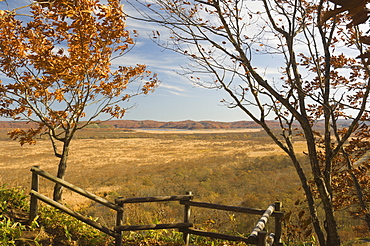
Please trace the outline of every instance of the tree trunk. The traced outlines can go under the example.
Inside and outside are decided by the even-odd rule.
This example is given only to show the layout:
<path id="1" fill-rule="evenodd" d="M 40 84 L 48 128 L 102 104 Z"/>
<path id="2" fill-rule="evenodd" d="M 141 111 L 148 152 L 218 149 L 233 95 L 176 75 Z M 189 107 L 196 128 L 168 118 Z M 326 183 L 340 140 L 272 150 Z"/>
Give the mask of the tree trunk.
<path id="1" fill-rule="evenodd" d="M 338 233 L 336 220 L 335 218 L 333 209 L 331 209 L 328 213 L 326 210 L 326 216 L 325 227 L 327 234 L 327 241 L 326 245 L 329 246 L 341 246 L 339 234 Z"/>
<path id="2" fill-rule="evenodd" d="M 315 177 L 314 179 L 319 193 L 325 214 L 325 218 L 324 225 L 326 232 L 327 236 L 326 243 L 323 245 L 332 246 L 340 246 L 340 240 L 337 228 L 337 225 L 336 220 L 334 214 L 334 210 L 332 202 L 331 197 L 325 184 L 325 181 L 320 177 Z"/>
<path id="3" fill-rule="evenodd" d="M 308 122 L 302 121 L 301 124 L 305 132 L 306 141 L 308 150 L 312 173 L 314 177 L 314 181 L 318 191 L 320 199 L 322 203 L 325 215 L 324 227 L 326 232 L 326 241 L 320 240 L 320 245 L 325 246 L 340 246 L 340 239 L 337 226 L 336 220 L 334 214 L 334 208 L 332 202 L 332 197 L 330 192 L 332 184 L 325 182 L 323 173 L 320 169 L 319 159 L 317 153 L 314 134 L 312 130 L 309 126 Z M 322 233 L 321 227 L 315 227 L 316 233 Z M 308 199 L 309 194 L 306 193 Z M 313 216 L 312 211 L 311 214 Z"/>
<path id="4" fill-rule="evenodd" d="M 369 232 L 370 230 L 370 214 L 368 213 L 366 213 L 364 217 L 364 219 L 368 227 Z"/>
<path id="5" fill-rule="evenodd" d="M 67 165 L 68 156 L 69 152 L 69 147 L 70 141 L 68 138 L 63 144 L 63 150 L 60 161 L 58 167 L 57 177 L 61 179 L 64 179 L 66 171 Z M 60 184 L 56 183 L 54 187 L 53 200 L 57 202 L 61 203 L 62 199 L 62 196 L 63 188 Z"/>
<path id="6" fill-rule="evenodd" d="M 322 244 L 326 242 L 325 237 L 322 229 L 321 228 L 319 219 L 317 215 L 317 212 L 313 194 L 310 186 L 309 186 L 307 178 L 294 152 L 290 152 L 289 155 L 296 169 L 296 171 L 298 175 L 301 182 L 301 184 L 306 196 L 310 214 L 311 216 L 313 227 L 315 231 L 318 238 L 319 243 Z"/>

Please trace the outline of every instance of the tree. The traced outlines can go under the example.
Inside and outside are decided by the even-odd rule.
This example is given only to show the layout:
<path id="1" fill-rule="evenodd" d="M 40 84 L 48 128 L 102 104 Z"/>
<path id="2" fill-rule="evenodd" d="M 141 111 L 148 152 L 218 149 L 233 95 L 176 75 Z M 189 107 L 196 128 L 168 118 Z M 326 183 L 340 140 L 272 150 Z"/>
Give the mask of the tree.
<path id="1" fill-rule="evenodd" d="M 170 36 L 164 42 L 161 33 L 154 31 L 153 38 L 159 45 L 189 57 L 190 63 L 186 70 L 191 80 L 208 88 L 224 89 L 232 100 L 222 100 L 230 107 L 238 107 L 248 116 L 262 127 L 279 147 L 286 152 L 295 168 L 304 190 L 317 239 L 320 245 L 335 246 L 340 244 L 335 211 L 334 200 L 339 191 L 332 178 L 337 180 L 339 164 L 349 173 L 351 164 L 346 166 L 344 161 L 337 161 L 340 155 L 345 155 L 345 150 L 354 133 L 363 132 L 369 117 L 367 106 L 370 88 L 367 47 L 362 42 L 369 38 L 363 37 L 359 25 L 368 19 L 367 0 L 346 1 L 266 0 L 250 2 L 246 0 L 157 0 L 149 3 L 137 1 L 131 4 L 140 14 L 132 18 L 158 23 L 169 30 Z M 307 147 L 307 153 L 310 163 L 310 171 L 306 171 L 297 157 L 301 154 L 294 149 L 294 141 L 297 135 L 303 136 Z M 269 119 L 276 119 L 280 124 L 281 131 L 276 133 L 265 123 Z M 318 209 L 322 210 L 324 218 L 318 217 Z"/>
<path id="2" fill-rule="evenodd" d="M 362 219 L 366 222 L 368 230 L 370 230 L 370 192 L 369 188 L 370 182 L 369 170 L 370 164 L 369 160 L 370 148 L 370 144 L 369 125 L 364 124 L 360 126 L 360 130 L 356 131 L 348 143 L 334 160 L 334 164 L 335 168 L 333 172 L 333 190 L 335 191 L 335 195 L 333 199 L 333 202 L 335 209 L 347 210 L 352 217 Z"/>
<path id="3" fill-rule="evenodd" d="M 92 123 L 100 116 L 107 118 L 122 118 L 126 110 L 122 105 L 135 95 L 147 94 L 155 88 L 157 83 L 156 75 L 147 70 L 145 65 L 113 67 L 112 60 L 124 55 L 132 44 L 133 40 L 125 29 L 125 15 L 120 4 L 119 0 L 110 0 L 106 5 L 94 0 L 61 0 L 49 2 L 41 2 L 31 6 L 31 20 L 25 23 L 17 19 L 15 15 L 5 11 L 1 12 L 0 21 L 0 71 L 9 79 L 0 83 L 0 115 L 18 120 L 23 120 L 37 123 L 38 127 L 25 130 L 17 129 L 9 133 L 12 139 L 18 139 L 22 145 L 26 143 L 35 144 L 35 137 L 41 134 L 47 134 L 51 141 L 55 155 L 60 159 L 58 168 L 57 177 L 64 179 L 66 170 L 70 144 L 76 132 Z M 57 184 L 54 189 L 53 200 L 62 201 L 62 187 Z M 135 81 L 141 82 L 135 85 Z"/>

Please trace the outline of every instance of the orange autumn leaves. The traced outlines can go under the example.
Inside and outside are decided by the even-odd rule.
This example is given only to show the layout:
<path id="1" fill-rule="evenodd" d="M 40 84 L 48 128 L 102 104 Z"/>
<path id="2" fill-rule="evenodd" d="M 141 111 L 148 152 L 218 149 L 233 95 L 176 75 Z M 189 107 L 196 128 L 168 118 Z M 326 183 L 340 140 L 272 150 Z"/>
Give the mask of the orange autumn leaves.
<path id="1" fill-rule="evenodd" d="M 327 11 L 323 16 L 322 19 L 323 23 L 324 22 L 330 18 L 335 16 L 337 14 L 347 11 L 352 20 L 349 26 L 353 26 L 361 24 L 366 22 L 369 17 L 368 18 L 369 10 L 365 7 L 369 0 L 331 0 L 329 1 L 339 6 L 336 6 L 334 10 Z"/>
<path id="2" fill-rule="evenodd" d="M 370 10 L 366 6 L 369 1 L 367 0 L 328 0 L 335 4 L 335 8 L 324 13 L 321 19 L 322 22 L 325 22 L 331 18 L 336 16 L 338 14 L 347 12 L 351 20 L 347 27 L 351 27 L 366 23 L 370 16 L 369 17 Z M 366 64 L 370 64 L 370 51 L 366 51 L 358 56 L 357 58 L 367 59 Z M 370 36 L 362 36 L 359 41 L 363 44 L 370 45 Z"/>
<path id="3" fill-rule="evenodd" d="M 126 29 L 125 15 L 118 0 L 110 0 L 106 5 L 94 0 L 58 0 L 31 5 L 31 20 L 25 23 L 17 19 L 15 15 L 10 12 L 0 11 L 0 71 L 10 79 L 0 84 L 0 115 L 16 119 L 33 120 L 40 121 L 46 129 L 76 125 L 81 117 L 88 116 L 88 120 L 92 120 L 102 113 L 106 113 L 113 117 L 122 117 L 126 110 L 119 104 L 138 94 L 146 94 L 154 89 L 157 84 L 156 75 L 147 70 L 145 65 L 127 66 L 119 66 L 112 68 L 112 59 L 124 55 L 134 42 Z M 128 93 L 128 87 L 136 80 L 143 81 L 138 89 L 131 89 L 132 93 Z M 86 112 L 86 108 L 95 104 L 94 113 L 89 116 Z"/>

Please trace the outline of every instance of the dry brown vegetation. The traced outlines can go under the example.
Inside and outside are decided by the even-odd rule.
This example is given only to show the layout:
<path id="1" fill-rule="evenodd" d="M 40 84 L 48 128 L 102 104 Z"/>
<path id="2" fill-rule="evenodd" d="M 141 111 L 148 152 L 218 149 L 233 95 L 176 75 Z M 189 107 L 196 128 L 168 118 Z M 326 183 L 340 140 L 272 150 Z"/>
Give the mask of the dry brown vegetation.
<path id="1" fill-rule="evenodd" d="M 259 157 L 275 154 L 281 155 L 283 154 L 277 147 L 270 143 L 264 143 L 267 139 L 255 130 L 244 130 L 194 131 L 180 132 L 168 131 L 164 132 L 146 131 L 123 131 L 108 129 L 87 129 L 74 140 L 72 146 L 71 160 L 68 167 L 67 180 L 96 192 L 113 191 L 117 189 L 109 184 L 122 177 L 132 176 L 133 172 L 137 174 L 139 178 L 144 178 L 151 173 L 141 173 L 145 169 L 162 169 L 170 171 L 171 167 L 175 168 L 179 165 L 183 167 L 188 166 L 188 172 L 192 173 L 192 168 L 206 169 L 205 159 L 209 159 L 207 163 L 214 163 L 215 172 L 220 172 L 224 166 L 234 167 L 248 157 Z M 29 187 L 30 177 L 29 168 L 36 165 L 49 172 L 54 173 L 56 169 L 57 160 L 53 155 L 50 142 L 41 138 L 36 145 L 28 145 L 20 146 L 16 141 L 1 141 L 2 146 L 0 167 L 2 171 L 1 182 L 24 187 Z M 194 166 L 189 166 L 189 163 L 194 163 Z M 3 133 L 2 140 L 6 139 Z M 164 178 L 170 175 L 164 174 Z M 120 185 L 118 180 L 116 187 Z M 223 160 L 221 164 L 219 158 Z"/>
<path id="2" fill-rule="evenodd" d="M 108 128 L 106 129 L 87 129 L 81 132 L 73 142 L 66 180 L 80 187 L 111 200 L 119 196 L 132 197 L 185 194 L 186 191 L 192 191 L 197 201 L 261 208 L 265 208 L 276 200 L 283 201 L 286 211 L 294 209 L 295 200 L 302 198 L 299 181 L 289 159 L 269 139 L 264 133 L 257 130 L 234 130 L 170 131 L 163 132 L 151 131 L 131 131 Z M 1 140 L 0 184 L 5 182 L 11 186 L 19 186 L 29 189 L 31 177 L 30 167 L 35 165 L 55 175 L 58 160 L 53 155 L 50 142 L 41 138 L 36 145 L 25 145 L 21 147 L 16 141 Z M 237 233 L 248 233 L 258 218 L 199 209 L 192 212 L 192 219 L 198 227 Z M 163 203 L 156 205 L 131 205 L 127 207 L 127 222 L 132 224 L 139 223 L 172 222 L 181 219 L 182 207 L 172 203 Z M 113 215 L 99 206 L 93 204 L 79 196 L 66 191 L 64 197 L 65 202 L 71 207 L 78 209 L 91 216 L 99 217 L 101 222 L 108 224 L 114 222 Z M 41 181 L 42 192 L 51 195 L 52 185 L 49 181 Z M 346 232 L 359 223 L 345 219 L 346 223 L 342 225 L 343 231 Z M 297 138 L 296 145 L 298 150 L 304 152 L 304 143 Z M 2 131 L 1 139 L 7 139 Z"/>

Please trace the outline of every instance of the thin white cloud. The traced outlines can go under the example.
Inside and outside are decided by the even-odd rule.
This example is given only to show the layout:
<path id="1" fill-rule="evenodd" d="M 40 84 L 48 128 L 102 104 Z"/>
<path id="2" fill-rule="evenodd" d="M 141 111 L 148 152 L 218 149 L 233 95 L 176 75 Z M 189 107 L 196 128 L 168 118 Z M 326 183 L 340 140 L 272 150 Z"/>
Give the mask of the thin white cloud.
<path id="1" fill-rule="evenodd" d="M 182 87 L 168 84 L 164 83 L 163 82 L 160 86 L 160 88 L 168 89 L 168 90 L 180 92 L 187 92 L 187 89 L 186 89 Z"/>
<path id="2" fill-rule="evenodd" d="M 172 95 L 184 97 L 189 96 L 187 94 L 175 92 L 176 91 L 168 91 L 168 93 L 172 94 Z"/>
<path id="3" fill-rule="evenodd" d="M 154 44 L 147 44 L 147 47 L 136 47 L 130 52 L 123 56 L 116 59 L 112 61 L 112 66 L 132 66 L 138 64 L 146 64 L 151 71 L 159 74 L 160 73 L 166 74 L 166 76 L 180 76 L 176 73 L 181 71 L 180 65 L 184 64 L 189 61 L 185 58 L 178 55 L 172 52 L 167 51 L 163 52 Z"/>

